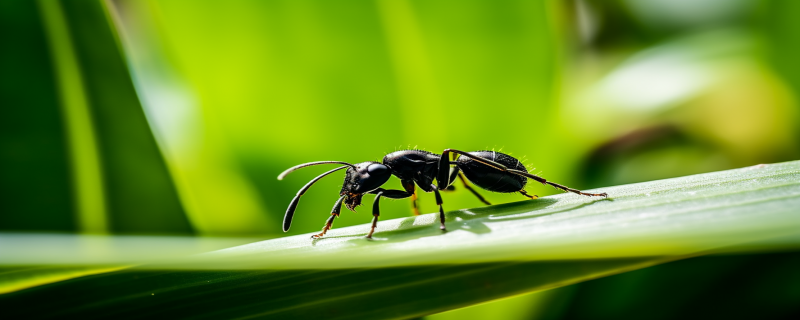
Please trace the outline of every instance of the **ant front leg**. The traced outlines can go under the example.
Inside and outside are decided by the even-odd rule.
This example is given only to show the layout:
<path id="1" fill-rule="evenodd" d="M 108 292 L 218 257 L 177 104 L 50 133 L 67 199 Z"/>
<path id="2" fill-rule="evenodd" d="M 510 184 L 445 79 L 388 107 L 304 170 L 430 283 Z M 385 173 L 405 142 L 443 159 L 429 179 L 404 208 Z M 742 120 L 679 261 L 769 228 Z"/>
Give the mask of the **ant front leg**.
<path id="1" fill-rule="evenodd" d="M 332 225 L 335 218 L 339 217 L 343 201 L 345 198 L 345 196 L 341 196 L 336 202 L 333 206 L 331 216 L 327 220 L 325 225 L 323 228 L 321 233 L 311 236 L 312 238 L 317 239 L 323 237 L 326 233 L 326 232 L 332 228 Z"/>
<path id="2" fill-rule="evenodd" d="M 375 231 L 377 226 L 377 222 L 380 215 L 380 211 L 379 202 L 381 197 L 385 197 L 393 199 L 401 199 L 410 197 L 414 194 L 406 191 L 400 190 L 388 190 L 380 188 L 369 192 L 370 193 L 377 194 L 373 203 L 373 216 L 372 223 L 370 231 L 366 237 L 367 238 L 371 239 L 373 234 Z"/>
<path id="3" fill-rule="evenodd" d="M 372 221 L 371 228 L 366 238 L 371 239 L 372 239 L 373 232 L 374 233 L 377 226 L 378 217 L 380 216 L 380 212 L 379 203 L 380 199 L 383 194 L 382 190 L 381 192 L 378 192 L 375 198 L 373 205 L 373 217 Z"/>

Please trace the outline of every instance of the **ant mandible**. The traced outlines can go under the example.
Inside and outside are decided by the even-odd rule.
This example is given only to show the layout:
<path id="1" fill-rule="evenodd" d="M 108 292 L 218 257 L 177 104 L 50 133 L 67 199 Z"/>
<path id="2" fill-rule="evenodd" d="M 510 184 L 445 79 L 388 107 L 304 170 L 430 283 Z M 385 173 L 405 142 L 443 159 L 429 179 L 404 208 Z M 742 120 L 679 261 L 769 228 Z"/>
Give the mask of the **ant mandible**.
<path id="1" fill-rule="evenodd" d="M 426 192 L 434 192 L 439 211 L 440 229 L 445 231 L 445 218 L 440 191 L 449 187 L 457 177 L 462 180 L 466 188 L 487 205 L 491 204 L 466 183 L 467 179 L 479 187 L 490 191 L 504 193 L 519 193 L 534 200 L 537 195 L 529 195 L 524 189 L 528 179 L 532 179 L 545 185 L 550 185 L 565 192 L 570 192 L 586 196 L 596 196 L 607 197 L 607 193 L 587 193 L 552 182 L 531 173 L 517 159 L 506 154 L 494 151 L 482 151 L 468 152 L 452 149 L 445 149 L 442 155 L 420 150 L 401 150 L 386 155 L 381 163 L 369 161 L 354 164 L 338 161 L 320 161 L 301 164 L 287 169 L 278 176 L 279 181 L 290 173 L 304 167 L 326 164 L 340 164 L 344 165 L 317 176 L 300 189 L 290 203 L 283 220 L 283 232 L 288 231 L 300 198 L 312 185 L 324 177 L 341 169 L 347 169 L 339 199 L 334 204 L 331 215 L 320 233 L 311 238 L 320 238 L 331 228 L 335 218 L 339 216 L 343 202 L 352 212 L 359 205 L 364 194 L 377 194 L 373 203 L 373 216 L 371 228 L 366 238 L 371 238 L 375 231 L 380 213 L 379 202 L 382 196 L 393 199 L 411 198 L 414 205 L 415 214 L 419 214 L 416 205 L 415 185 Z M 388 189 L 380 188 L 393 175 L 400 179 L 403 190 Z M 447 160 L 452 153 L 453 161 Z M 432 183 L 435 177 L 437 184 Z"/>

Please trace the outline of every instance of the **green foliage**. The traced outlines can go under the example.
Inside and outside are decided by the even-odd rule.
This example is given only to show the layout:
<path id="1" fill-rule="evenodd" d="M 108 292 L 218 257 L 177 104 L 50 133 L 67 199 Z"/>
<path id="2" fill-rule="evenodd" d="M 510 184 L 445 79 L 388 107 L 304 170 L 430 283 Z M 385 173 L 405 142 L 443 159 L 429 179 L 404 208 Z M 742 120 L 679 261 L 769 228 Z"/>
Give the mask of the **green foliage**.
<path id="1" fill-rule="evenodd" d="M 0 230 L 26 230 L 74 231 L 78 229 L 78 223 L 74 222 L 71 197 L 67 147 L 62 137 L 64 128 L 59 107 L 59 99 L 42 20 L 34 1 L 2 1 L 0 11 L 0 41 L 5 49 L 0 51 L 0 105 L 0 190 L 1 198 L 0 205 Z"/>
<path id="2" fill-rule="evenodd" d="M 101 170 L 97 188 L 102 189 L 102 205 L 108 212 L 107 224 L 108 231 L 123 233 L 190 233 L 192 229 L 185 216 L 174 186 L 134 88 L 131 76 L 105 3 L 91 0 L 57 2 L 40 1 L 44 12 L 61 10 L 65 24 L 53 26 L 49 30 L 53 34 L 57 29 L 68 30 L 66 42 L 71 42 L 71 49 L 54 46 L 53 55 L 68 54 L 58 49 L 73 50 L 75 61 L 65 62 L 77 64 L 70 71 L 79 73 L 64 81 L 83 81 L 82 86 L 75 89 L 84 91 L 88 122 L 80 124 L 90 128 L 69 128 L 68 135 L 73 130 L 88 130 L 95 135 L 86 139 L 95 139 L 97 166 L 94 170 Z M 78 184 L 84 177 L 76 169 Z M 66 113 L 70 115 L 72 106 L 68 104 Z M 62 35 L 50 34 L 51 39 Z M 56 60 L 57 67 L 63 62 Z M 78 192 L 83 192 L 79 186 Z"/>
<path id="3" fill-rule="evenodd" d="M 324 239 L 314 240 L 304 235 L 258 242 L 192 257 L 58 282 L 0 296 L 0 304 L 9 306 L 41 301 L 42 310 L 11 309 L 14 316 L 36 315 L 97 317 L 162 315 L 205 317 L 253 317 L 276 318 L 325 316 L 336 319 L 405 318 L 430 314 L 516 294 L 544 290 L 692 256 L 722 252 L 743 252 L 795 248 L 800 247 L 800 220 L 796 219 L 795 209 L 800 203 L 800 162 L 789 162 L 601 189 L 611 196 L 601 200 L 567 194 L 502 205 L 448 212 L 448 233 L 438 230 L 434 214 L 381 222 L 375 241 L 363 238 L 367 225 L 335 229 Z"/>
<path id="4" fill-rule="evenodd" d="M 192 229 L 185 216 L 170 176 L 147 121 L 133 85 L 123 53 L 103 2 L 90 0 L 72 1 L 12 1 L 2 4 L 8 8 L 2 13 L 20 17 L 2 19 L 4 23 L 30 37 L 5 36 L 13 49 L 3 61 L 12 64 L 12 73 L 3 72 L 3 90 L 9 92 L 9 99 L 3 103 L 9 124 L 0 137 L 5 155 L 0 161 L 10 180 L 4 180 L 0 230 L 75 231 L 94 233 L 190 233 Z M 19 67 L 30 68 L 31 72 L 21 71 Z M 17 107 L 5 108 L 17 102 Z"/>
<path id="5" fill-rule="evenodd" d="M 800 22 L 793 17 L 800 9 L 800 5 L 796 1 L 778 0 L 773 1 L 763 1 L 760 10 L 761 15 L 760 24 L 764 29 L 765 39 L 769 45 L 764 49 L 769 61 L 774 64 L 776 71 L 780 73 L 794 89 L 796 92 L 800 87 L 800 64 L 795 58 L 800 51 L 800 45 L 794 40 L 800 30 Z"/>

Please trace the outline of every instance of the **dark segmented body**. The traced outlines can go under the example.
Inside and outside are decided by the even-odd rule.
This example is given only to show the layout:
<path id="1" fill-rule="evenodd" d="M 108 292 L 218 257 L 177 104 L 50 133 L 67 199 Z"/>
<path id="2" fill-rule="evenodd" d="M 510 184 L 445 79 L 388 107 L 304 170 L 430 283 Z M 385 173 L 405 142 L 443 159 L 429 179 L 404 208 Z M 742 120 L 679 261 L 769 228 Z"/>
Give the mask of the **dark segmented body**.
<path id="1" fill-rule="evenodd" d="M 471 182 L 484 189 L 496 192 L 505 193 L 511 193 L 523 190 L 527 182 L 527 178 L 525 177 L 497 170 L 487 170 L 487 165 L 479 163 L 465 156 L 461 156 L 456 161 L 458 167 Z M 527 172 L 525 166 L 521 164 L 519 160 L 506 154 L 494 151 L 477 151 L 473 152 L 468 152 L 469 154 L 503 164 L 510 169 L 514 169 Z"/>
<path id="2" fill-rule="evenodd" d="M 312 185 L 324 177 L 342 169 L 347 169 L 345 179 L 340 194 L 321 233 L 311 236 L 320 239 L 332 226 L 333 222 L 339 215 L 343 204 L 352 211 L 360 204 L 363 194 L 376 194 L 372 209 L 373 219 L 367 238 L 371 238 L 376 229 L 380 210 L 379 202 L 381 198 L 399 199 L 411 198 L 415 209 L 417 196 L 415 190 L 417 186 L 424 191 L 434 193 L 439 210 L 440 229 L 445 231 L 445 217 L 442 199 L 439 190 L 448 189 L 457 178 L 464 182 L 464 187 L 486 204 L 491 204 L 466 183 L 467 178 L 479 187 L 491 191 L 505 193 L 517 192 L 532 199 L 537 197 L 527 194 L 524 188 L 528 179 L 552 186 L 560 190 L 586 196 L 608 197 L 606 193 L 588 193 L 549 181 L 541 177 L 529 173 L 519 160 L 506 154 L 494 151 L 479 151 L 469 152 L 453 149 L 445 149 L 441 155 L 421 150 L 401 150 L 386 155 L 381 163 L 370 161 L 353 164 L 339 161 L 318 161 L 301 164 L 287 169 L 278 176 L 279 180 L 295 170 L 310 166 L 326 164 L 341 164 L 345 166 L 330 170 L 316 177 L 299 190 L 290 203 L 284 217 L 283 230 L 288 231 L 300 198 Z M 393 175 L 400 179 L 403 189 L 385 189 L 381 187 Z M 459 157 L 456 161 L 449 160 L 450 155 Z M 432 184 L 435 178 L 438 184 Z"/>

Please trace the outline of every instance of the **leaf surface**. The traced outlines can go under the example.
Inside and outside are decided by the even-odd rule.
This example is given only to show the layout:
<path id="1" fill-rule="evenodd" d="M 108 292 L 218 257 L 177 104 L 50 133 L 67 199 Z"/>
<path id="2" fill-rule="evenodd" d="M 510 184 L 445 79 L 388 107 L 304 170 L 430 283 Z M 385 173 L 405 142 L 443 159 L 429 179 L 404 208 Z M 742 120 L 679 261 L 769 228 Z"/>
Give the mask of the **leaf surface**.
<path id="1" fill-rule="evenodd" d="M 599 189 L 610 194 L 607 200 L 567 194 L 490 207 L 452 211 L 447 214 L 449 232 L 440 233 L 433 214 L 381 222 L 375 240 L 364 239 L 368 225 L 335 229 L 324 239 L 312 240 L 306 235 L 257 242 L 176 261 L 148 265 L 49 284 L 0 296 L 0 306 L 17 316 L 80 316 L 85 318 L 165 316 L 203 318 L 297 318 L 364 319 L 416 317 L 523 293 L 549 289 L 696 255 L 720 252 L 796 249 L 800 243 L 800 212 L 800 162 L 789 162 Z M 35 304 L 35 309 L 17 307 Z"/>

